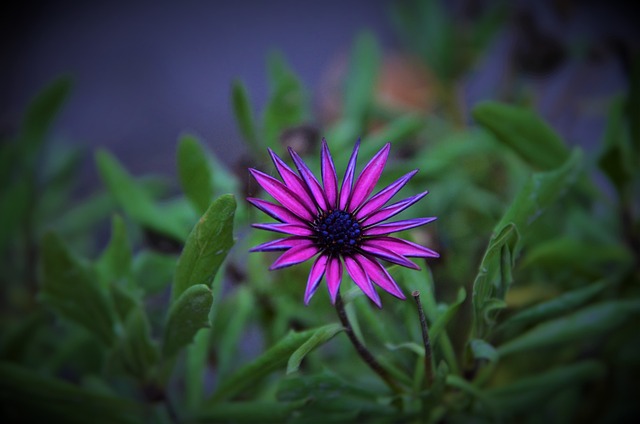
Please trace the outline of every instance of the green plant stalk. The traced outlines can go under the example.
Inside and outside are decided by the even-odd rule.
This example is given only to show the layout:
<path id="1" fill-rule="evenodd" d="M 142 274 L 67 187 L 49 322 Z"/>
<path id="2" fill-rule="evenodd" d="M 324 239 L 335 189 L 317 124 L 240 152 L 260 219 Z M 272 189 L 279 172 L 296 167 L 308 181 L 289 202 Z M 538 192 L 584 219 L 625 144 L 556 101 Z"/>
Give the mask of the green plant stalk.
<path id="1" fill-rule="evenodd" d="M 357 337 L 354 332 L 345 310 L 344 305 L 339 292 L 338 292 L 336 297 L 335 306 L 338 316 L 345 329 L 345 331 L 351 342 L 359 355 L 370 368 L 377 374 L 378 374 L 394 393 L 398 394 L 402 393 L 402 389 L 398 384 L 380 364 L 371 353 L 361 342 Z"/>
<path id="2" fill-rule="evenodd" d="M 432 362 L 432 358 L 431 347 L 426 318 L 420 299 L 420 295 L 419 291 L 415 291 L 411 294 L 416 303 L 419 317 L 423 341 L 425 353 L 424 356 L 424 364 L 426 379 L 430 386 L 433 382 L 433 376 L 434 372 Z"/>

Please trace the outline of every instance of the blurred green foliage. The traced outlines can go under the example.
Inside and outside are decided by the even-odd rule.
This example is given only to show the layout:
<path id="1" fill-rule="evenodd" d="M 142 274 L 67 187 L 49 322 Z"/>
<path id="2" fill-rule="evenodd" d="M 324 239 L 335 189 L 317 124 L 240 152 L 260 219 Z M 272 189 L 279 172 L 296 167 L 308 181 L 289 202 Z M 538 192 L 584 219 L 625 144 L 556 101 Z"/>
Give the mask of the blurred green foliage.
<path id="1" fill-rule="evenodd" d="M 178 184 L 132 176 L 112 154 L 99 150 L 94 158 L 105 189 L 80 200 L 71 195 L 80 155 L 76 150 L 47 147 L 51 125 L 70 91 L 70 80 L 62 77 L 43 90 L 27 110 L 21 132 L 1 145 L 0 247 L 2 262 L 0 360 L 0 409 L 7 421 L 100 422 L 540 422 L 612 422 L 631 416 L 640 368 L 640 226 L 637 197 L 640 182 L 639 67 L 627 94 L 613 101 L 601 152 L 592 157 L 569 145 L 537 115 L 523 106 L 487 101 L 473 107 L 474 124 L 461 126 L 448 112 L 381 110 L 374 93 L 382 53 L 374 37 L 364 32 L 355 42 L 342 92 L 342 117 L 323 128 L 340 173 L 356 138 L 362 137 L 362 157 L 370 156 L 387 141 L 393 142 L 392 154 L 379 185 L 384 186 L 413 168 L 421 169 L 402 192 L 411 195 L 428 188 L 432 194 L 405 213 L 405 217 L 438 216 L 438 222 L 404 236 L 441 252 L 441 259 L 422 263 L 422 271 L 388 268 L 405 292 L 420 291 L 430 332 L 431 356 L 426 362 L 416 305 L 383 294 L 384 309 L 378 311 L 346 277 L 341 291 L 355 331 L 402 389 L 394 394 L 361 362 L 343 334 L 326 292 L 320 290 L 307 308 L 302 301 L 308 264 L 267 273 L 273 255 L 246 253 L 269 236 L 247 228 L 249 224 L 263 218 L 242 199 L 251 186 L 227 170 L 195 135 L 181 135 L 176 146 Z M 312 122 L 307 91 L 281 55 L 273 54 L 268 63 L 270 99 L 258 116 L 242 81 L 233 82 L 230 101 L 253 160 L 266 167 L 266 148 L 282 153 L 281 134 L 289 128 Z M 436 2 L 425 2 L 415 14 L 399 8 L 398 18 L 443 86 L 449 86 L 465 72 L 498 26 L 501 9 L 492 10 L 465 34 L 459 34 Z M 319 166 L 318 142 L 311 136 L 307 162 Z M 609 178 L 615 191 L 605 192 L 593 182 L 599 172 Z M 96 241 L 110 220 L 111 236 L 105 245 Z M 467 52 L 452 48 L 465 35 Z M 426 26 L 431 30 L 421 39 L 415 33 Z M 446 89 L 439 101 L 450 106 Z"/>

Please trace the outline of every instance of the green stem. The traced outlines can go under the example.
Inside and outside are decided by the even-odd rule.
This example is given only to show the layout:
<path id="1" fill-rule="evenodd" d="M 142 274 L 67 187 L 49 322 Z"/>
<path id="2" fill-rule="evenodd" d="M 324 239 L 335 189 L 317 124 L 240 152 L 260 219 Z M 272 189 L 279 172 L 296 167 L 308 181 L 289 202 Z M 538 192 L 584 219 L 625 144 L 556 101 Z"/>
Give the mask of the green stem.
<path id="1" fill-rule="evenodd" d="M 364 361 L 374 372 L 378 374 L 394 393 L 398 394 L 402 392 L 401 388 L 398 384 L 380 364 L 373 356 L 369 350 L 362 344 L 355 334 L 348 318 L 339 292 L 338 292 L 335 303 L 335 307 L 340 320 L 345 329 L 345 331 L 351 342 L 359 355 Z"/>
<path id="2" fill-rule="evenodd" d="M 414 291 L 412 295 L 416 303 L 421 327 L 424 346 L 425 354 L 424 358 L 425 364 L 425 373 L 428 383 L 431 384 L 433 383 L 433 376 L 432 357 L 429 334 L 426 319 L 420 298 L 420 294 L 419 291 Z"/>

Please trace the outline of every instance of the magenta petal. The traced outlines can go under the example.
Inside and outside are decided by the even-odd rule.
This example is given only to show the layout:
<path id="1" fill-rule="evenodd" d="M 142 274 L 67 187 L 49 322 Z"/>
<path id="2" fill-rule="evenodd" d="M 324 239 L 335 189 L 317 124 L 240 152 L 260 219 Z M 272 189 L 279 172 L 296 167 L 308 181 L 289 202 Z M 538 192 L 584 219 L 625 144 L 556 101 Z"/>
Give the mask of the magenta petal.
<path id="1" fill-rule="evenodd" d="M 291 248 L 281 255 L 272 265 L 269 269 L 274 270 L 294 265 L 305 261 L 316 255 L 319 251 L 316 245 L 311 240 L 306 245 L 304 244 Z"/>
<path id="2" fill-rule="evenodd" d="M 395 281 L 384 267 L 377 261 L 364 255 L 355 255 L 354 259 L 359 262 L 362 267 L 373 282 L 389 293 L 401 299 L 405 299 L 406 298 Z"/>
<path id="3" fill-rule="evenodd" d="M 330 209 L 334 209 L 336 208 L 338 192 L 337 177 L 334 163 L 331 156 L 326 140 L 323 137 L 322 141 L 321 162 L 321 170 L 324 189 Z"/>
<path id="4" fill-rule="evenodd" d="M 274 251 L 286 250 L 293 247 L 308 243 L 309 239 L 305 237 L 292 236 L 294 237 L 289 237 L 266 242 L 256 246 L 249 250 L 251 252 Z"/>
<path id="5" fill-rule="evenodd" d="M 421 268 L 413 262 L 406 258 L 390 250 L 373 245 L 369 245 L 366 240 L 361 247 L 363 251 L 380 258 L 393 263 L 409 268 L 418 270 Z"/>
<path id="6" fill-rule="evenodd" d="M 289 234 L 297 236 L 306 236 L 306 237 L 314 235 L 313 231 L 307 227 L 294 224 L 282 223 L 259 223 L 257 224 L 252 224 L 252 227 L 269 231 L 277 232 L 282 233 Z"/>
<path id="7" fill-rule="evenodd" d="M 316 206 L 313 200 L 309 194 L 303 182 L 297 174 L 278 156 L 269 148 L 269 153 L 276 168 L 284 183 L 293 193 L 299 197 L 299 201 L 306 206 L 308 210 L 314 214 L 316 210 Z"/>
<path id="8" fill-rule="evenodd" d="M 430 249 L 409 241 L 392 237 L 376 237 L 367 241 L 368 245 L 386 249 L 406 257 L 439 257 L 438 253 Z"/>
<path id="9" fill-rule="evenodd" d="M 309 275 L 304 297 L 304 301 L 305 305 L 308 305 L 309 301 L 317 289 L 322 277 L 325 272 L 326 267 L 328 259 L 328 255 L 320 255 L 314 263 L 311 268 Z"/>
<path id="10" fill-rule="evenodd" d="M 349 256 L 345 256 L 344 261 L 347 271 L 353 280 L 372 301 L 379 307 L 381 307 L 381 302 L 379 297 L 369 278 L 358 262 Z"/>
<path id="11" fill-rule="evenodd" d="M 329 258 L 327 263 L 325 276 L 331 300 L 334 305 L 340 285 L 343 271 L 341 262 L 339 257 L 334 256 Z"/>
<path id="12" fill-rule="evenodd" d="M 356 212 L 355 217 L 359 220 L 378 210 L 386 204 L 417 172 L 417 170 L 413 170 L 379 192 L 370 199 Z"/>
<path id="13" fill-rule="evenodd" d="M 387 160 L 391 144 L 387 143 L 367 164 L 356 181 L 354 187 L 354 189 L 349 202 L 349 213 L 360 206 L 362 202 L 366 199 L 373 190 L 379 179 Z"/>
<path id="14" fill-rule="evenodd" d="M 327 209 L 327 204 L 322 187 L 313 174 L 297 153 L 290 148 L 288 150 L 299 172 L 311 193 L 313 198 L 320 209 L 326 211 Z"/>
<path id="15" fill-rule="evenodd" d="M 292 213 L 287 209 L 279 205 L 274 204 L 261 199 L 248 197 L 246 200 L 265 213 L 275 219 L 281 222 L 303 224 L 306 222 L 296 215 Z"/>
<path id="16" fill-rule="evenodd" d="M 275 199 L 292 212 L 302 218 L 309 221 L 313 220 L 314 217 L 304 204 L 299 200 L 303 197 L 295 194 L 286 186 L 274 178 L 260 171 L 253 169 L 249 170 L 258 183 Z"/>
<path id="17" fill-rule="evenodd" d="M 386 207 L 378 211 L 373 213 L 362 221 L 362 226 L 371 226 L 380 222 L 382 222 L 394 216 L 403 211 L 424 197 L 429 192 L 426 191 L 419 194 L 403 200 Z"/>
<path id="18" fill-rule="evenodd" d="M 360 141 L 359 138 L 354 147 L 354 149 L 348 163 L 347 169 L 346 169 L 341 188 L 339 200 L 339 209 L 346 211 L 350 199 L 355 171 L 358 152 L 359 150 Z"/>
<path id="19" fill-rule="evenodd" d="M 424 225 L 435 220 L 435 217 L 430 217 L 426 218 L 420 218 L 405 220 L 398 221 L 394 222 L 375 225 L 364 230 L 363 235 L 368 236 L 380 235 L 384 235 L 388 234 L 413 228 Z"/>

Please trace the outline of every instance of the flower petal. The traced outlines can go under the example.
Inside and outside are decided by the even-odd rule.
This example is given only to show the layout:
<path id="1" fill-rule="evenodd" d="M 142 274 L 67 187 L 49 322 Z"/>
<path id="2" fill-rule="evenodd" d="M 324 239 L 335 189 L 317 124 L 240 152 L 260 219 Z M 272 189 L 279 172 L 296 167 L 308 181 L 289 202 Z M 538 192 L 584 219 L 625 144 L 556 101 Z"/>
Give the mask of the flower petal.
<path id="1" fill-rule="evenodd" d="M 390 143 L 386 143 L 384 147 L 369 161 L 357 179 L 354 185 L 354 189 L 348 204 L 349 212 L 354 210 L 361 205 L 373 190 L 378 181 L 386 163 L 391 145 Z"/>
<path id="2" fill-rule="evenodd" d="M 249 169 L 249 170 L 258 183 L 275 199 L 285 207 L 300 217 L 308 221 L 313 220 L 313 216 L 306 206 L 301 202 L 302 196 L 293 192 L 281 182 L 274 178 L 260 171 L 253 169 Z"/>
<path id="3" fill-rule="evenodd" d="M 317 254 L 319 250 L 313 241 L 308 241 L 308 243 L 291 248 L 284 253 L 271 265 L 270 270 L 275 270 L 294 265 L 305 261 Z"/>
<path id="4" fill-rule="evenodd" d="M 358 254 L 354 255 L 354 259 L 359 262 L 362 267 L 373 282 L 389 293 L 401 299 L 405 299 L 406 298 L 395 281 L 384 267 L 376 260 L 365 255 Z"/>
<path id="5" fill-rule="evenodd" d="M 384 235 L 413 228 L 424 225 L 435 220 L 435 217 L 429 217 L 427 218 L 420 218 L 404 220 L 394 222 L 375 225 L 371 227 L 367 228 L 363 231 L 363 235 L 367 236 Z"/>
<path id="6" fill-rule="evenodd" d="M 412 242 L 406 240 L 393 237 L 376 237 L 367 241 L 368 246 L 375 246 L 389 250 L 406 257 L 439 257 L 438 253 L 432 250 Z"/>
<path id="7" fill-rule="evenodd" d="M 309 275 L 304 297 L 304 302 L 307 306 L 311 298 L 317 289 L 321 280 L 322 276 L 324 275 L 327 263 L 329 257 L 326 255 L 320 255 L 316 260 L 312 266 Z"/>
<path id="8" fill-rule="evenodd" d="M 372 301 L 380 308 L 381 304 L 380 298 L 372 284 L 368 276 L 358 262 L 349 256 L 345 256 L 344 261 L 347 271 L 353 280 Z"/>
<path id="9" fill-rule="evenodd" d="M 315 235 L 313 231 L 307 227 L 299 225 L 286 223 L 259 223 L 257 224 L 252 224 L 252 227 L 265 230 L 270 231 L 306 237 Z"/>
<path id="10" fill-rule="evenodd" d="M 261 244 L 254 247 L 249 250 L 251 252 L 274 251 L 286 250 L 299 245 L 308 243 L 309 238 L 303 237 L 294 236 L 292 237 L 282 238 L 267 242 Z"/>
<path id="11" fill-rule="evenodd" d="M 289 147 L 288 149 L 289 153 L 297 168 L 299 173 L 302 177 L 312 195 L 313 199 L 321 210 L 326 211 L 327 209 L 327 203 L 324 192 L 321 185 L 308 167 L 296 152 Z"/>
<path id="12" fill-rule="evenodd" d="M 261 199 L 248 197 L 246 200 L 253 205 L 268 215 L 277 220 L 281 222 L 293 223 L 302 224 L 306 223 L 299 217 L 291 212 L 287 209 L 279 205 L 274 204 Z"/>
<path id="13" fill-rule="evenodd" d="M 334 209 L 336 208 L 338 193 L 337 176 L 334 164 L 326 141 L 324 137 L 322 140 L 321 161 L 321 168 L 322 178 L 325 194 L 326 194 L 329 208 Z"/>
<path id="14" fill-rule="evenodd" d="M 429 192 L 426 191 L 419 194 L 403 200 L 386 207 L 378 211 L 373 213 L 362 221 L 361 225 L 366 226 L 371 226 L 384 221 L 394 216 L 403 211 L 424 197 Z"/>
<path id="15" fill-rule="evenodd" d="M 328 289 L 332 303 L 335 304 L 335 302 L 340 285 L 343 271 L 342 266 L 340 259 L 336 256 L 331 256 L 328 260 L 326 268 L 326 278 Z"/>
<path id="16" fill-rule="evenodd" d="M 351 194 L 356 165 L 357 158 L 360 142 L 359 138 L 354 147 L 354 149 L 348 163 L 347 169 L 346 169 L 341 188 L 339 199 L 339 209 L 346 210 L 348 205 Z"/>
<path id="17" fill-rule="evenodd" d="M 276 168 L 284 183 L 295 195 L 299 196 L 299 200 L 307 207 L 312 214 L 315 214 L 316 210 L 316 205 L 308 192 L 303 182 L 297 174 L 278 156 L 270 149 L 268 149 L 269 153 Z"/>
<path id="18" fill-rule="evenodd" d="M 413 170 L 397 180 L 387 187 L 379 192 L 366 202 L 361 208 L 356 211 L 355 218 L 359 220 L 378 210 L 388 202 L 419 170 Z"/>
<path id="19" fill-rule="evenodd" d="M 413 269 L 420 270 L 420 267 L 416 264 L 408 259 L 390 250 L 373 245 L 369 245 L 366 240 L 360 247 L 363 251 L 371 255 L 402 266 Z"/>

